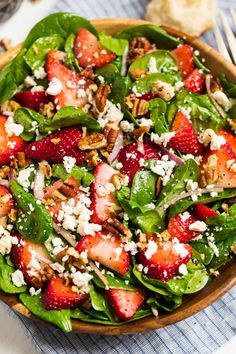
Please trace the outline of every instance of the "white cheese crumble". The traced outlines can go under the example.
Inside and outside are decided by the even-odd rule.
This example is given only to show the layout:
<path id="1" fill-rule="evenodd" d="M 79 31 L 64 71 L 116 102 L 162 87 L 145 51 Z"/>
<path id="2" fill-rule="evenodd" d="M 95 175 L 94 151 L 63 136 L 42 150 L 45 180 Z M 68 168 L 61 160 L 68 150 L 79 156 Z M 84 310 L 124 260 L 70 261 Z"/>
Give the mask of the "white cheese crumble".
<path id="1" fill-rule="evenodd" d="M 178 271 L 179 273 L 183 275 L 187 275 L 188 273 L 188 272 L 187 268 L 185 264 L 183 264 L 179 266 Z"/>
<path id="2" fill-rule="evenodd" d="M 179 243 L 175 243 L 173 247 L 173 250 L 175 254 L 180 256 L 182 258 L 186 257 L 188 255 L 188 251 L 184 246 L 184 245 Z"/>
<path id="3" fill-rule="evenodd" d="M 80 288 L 80 290 L 86 293 L 89 293 L 90 289 L 89 281 L 93 278 L 90 274 L 85 272 L 86 273 L 82 273 L 79 271 L 72 273 L 70 277 L 71 277 L 73 284 Z"/>
<path id="4" fill-rule="evenodd" d="M 206 231 L 207 227 L 206 223 L 202 221 L 195 221 L 195 222 L 189 225 L 189 230 L 192 231 L 202 232 Z"/>
<path id="5" fill-rule="evenodd" d="M 40 294 L 42 290 L 41 288 L 40 288 L 36 290 L 34 287 L 30 287 L 29 292 L 31 296 L 36 296 Z"/>
<path id="6" fill-rule="evenodd" d="M 98 119 L 99 124 L 104 128 L 105 125 L 109 122 L 114 122 L 118 123 L 123 119 L 124 115 L 124 114 L 121 110 L 121 108 L 119 104 L 116 105 L 111 102 L 112 101 L 107 100 L 105 108 L 103 112 L 99 112 Z"/>
<path id="7" fill-rule="evenodd" d="M 184 211 L 186 212 L 182 213 L 179 215 L 181 220 L 183 223 L 187 221 L 191 215 L 190 214 L 188 211 Z"/>
<path id="8" fill-rule="evenodd" d="M 38 79 L 44 79 L 47 75 L 46 71 L 45 71 L 44 67 L 42 67 L 38 68 L 38 69 L 34 71 L 34 76 Z"/>
<path id="9" fill-rule="evenodd" d="M 75 165 L 76 163 L 76 159 L 73 157 L 68 156 L 64 156 L 63 159 L 63 164 L 65 169 L 67 173 L 70 173 Z"/>
<path id="10" fill-rule="evenodd" d="M 171 138 L 175 136 L 175 132 L 170 132 L 166 133 L 162 133 L 159 137 L 159 135 L 155 133 L 151 133 L 151 141 L 153 141 L 155 143 L 159 145 L 164 145 L 162 146 L 166 147 Z"/>
<path id="11" fill-rule="evenodd" d="M 26 285 L 22 271 L 18 269 L 18 270 L 15 271 L 12 275 L 12 280 L 13 284 L 17 287 L 22 287 L 20 286 Z"/>
<path id="12" fill-rule="evenodd" d="M 24 127 L 20 124 L 16 124 L 12 116 L 9 116 L 4 126 L 5 126 L 5 129 L 8 136 L 10 137 L 14 135 L 14 136 L 18 136 L 23 133 L 24 129 Z"/>
<path id="13" fill-rule="evenodd" d="M 29 179 L 32 172 L 35 171 L 33 167 L 29 167 L 22 170 L 20 170 L 17 179 L 17 181 L 27 192 L 31 186 L 31 183 Z"/>
<path id="14" fill-rule="evenodd" d="M 221 105 L 227 113 L 230 109 L 231 109 L 233 104 L 232 99 L 229 99 L 226 94 L 222 91 L 218 90 L 219 91 L 215 91 L 212 95 L 219 105 Z"/>
<path id="15" fill-rule="evenodd" d="M 36 86 L 37 84 L 35 80 L 34 81 L 34 76 L 27 76 L 24 81 L 24 85 L 27 87 L 29 87 Z"/>
<path id="16" fill-rule="evenodd" d="M 148 260 L 149 259 L 157 252 L 158 247 L 156 243 L 154 241 L 150 240 L 149 240 L 147 244 L 147 247 L 145 252 L 145 256 Z"/>
<path id="17" fill-rule="evenodd" d="M 131 252 L 131 255 L 136 255 L 138 252 L 137 246 L 135 242 L 133 241 L 129 241 L 131 242 L 127 242 L 124 246 L 124 250 L 127 252 Z"/>
<path id="18" fill-rule="evenodd" d="M 11 236 L 9 232 L 6 228 L 3 228 L 0 224 L 0 254 L 5 255 L 10 253 L 11 251 L 12 245 L 17 245 L 18 243 L 18 238 L 14 236 Z"/>
<path id="19" fill-rule="evenodd" d="M 206 146 L 210 144 L 210 150 L 218 150 L 222 147 L 221 146 L 225 144 L 226 142 L 225 138 L 223 136 L 219 136 L 211 129 L 206 129 L 206 130 L 202 132 L 199 136 L 199 142 Z"/>
<path id="20" fill-rule="evenodd" d="M 156 61 L 155 57 L 151 57 L 149 61 L 147 66 L 148 66 L 149 73 L 157 73 L 158 71 L 156 63 Z"/>
<path id="21" fill-rule="evenodd" d="M 50 81 L 50 82 L 48 87 L 46 91 L 47 94 L 50 95 L 55 96 L 61 93 L 62 89 L 63 89 L 63 85 L 61 81 L 55 77 Z"/>

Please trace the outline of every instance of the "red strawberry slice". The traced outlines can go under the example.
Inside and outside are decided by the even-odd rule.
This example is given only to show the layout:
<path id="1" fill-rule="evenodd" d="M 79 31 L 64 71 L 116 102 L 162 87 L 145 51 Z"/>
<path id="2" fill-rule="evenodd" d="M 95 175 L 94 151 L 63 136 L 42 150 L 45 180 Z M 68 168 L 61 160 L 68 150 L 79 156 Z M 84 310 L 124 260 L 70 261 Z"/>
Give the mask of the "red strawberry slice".
<path id="1" fill-rule="evenodd" d="M 176 60 L 180 70 L 183 77 L 184 78 L 191 74 L 191 73 L 194 69 L 194 55 L 193 48 L 190 46 L 186 44 L 184 44 L 171 51 L 171 53 L 174 57 Z"/>
<path id="2" fill-rule="evenodd" d="M 113 289 L 109 289 L 106 293 L 109 301 L 114 311 L 118 317 L 120 321 L 126 321 L 132 318 L 145 301 L 147 297 L 147 296 L 144 290 L 131 290 Z"/>
<path id="3" fill-rule="evenodd" d="M 121 169 L 121 173 L 128 176 L 129 178 L 129 185 L 131 185 L 135 174 L 139 171 L 143 170 L 143 168 L 140 163 L 141 158 L 142 159 L 147 160 L 158 160 L 160 159 L 160 155 L 158 146 L 156 144 L 148 142 L 144 142 L 144 155 L 142 152 L 138 151 L 138 144 L 136 143 L 130 144 L 121 149 L 120 154 L 119 152 L 118 160 L 122 163 L 123 167 Z"/>
<path id="4" fill-rule="evenodd" d="M 20 103 L 21 106 L 29 108 L 38 112 L 41 106 L 44 104 L 48 103 L 48 98 L 46 95 L 45 91 L 34 91 L 36 92 L 28 91 L 23 91 L 25 92 L 20 92 L 16 93 L 15 98 L 18 103 Z"/>
<path id="5" fill-rule="evenodd" d="M 205 82 L 203 74 L 201 73 L 199 69 L 195 69 L 190 75 L 185 78 L 184 82 L 184 86 L 187 90 L 191 92 L 200 94 L 203 93 L 205 86 Z"/>
<path id="6" fill-rule="evenodd" d="M 82 108 L 88 101 L 86 90 L 93 82 L 85 77 L 79 73 L 74 72 L 68 68 L 63 64 L 65 57 L 65 53 L 57 50 L 51 50 L 48 54 L 46 64 L 46 68 L 48 76 L 49 82 L 56 78 L 62 84 L 62 88 L 61 92 L 53 96 L 54 102 L 57 109 L 67 106 L 74 106 Z"/>
<path id="7" fill-rule="evenodd" d="M 219 214 L 216 211 L 211 209 L 205 205 L 201 204 L 202 203 L 198 203 L 193 206 L 193 213 L 196 217 L 198 219 L 204 221 L 209 218 L 213 216 L 217 216 Z"/>
<path id="8" fill-rule="evenodd" d="M 91 209 L 93 213 L 91 217 L 91 222 L 101 224 L 105 221 L 112 215 L 110 210 L 112 206 L 118 207 L 116 199 L 113 192 L 109 191 L 108 186 L 111 186 L 111 177 L 118 172 L 107 164 L 103 162 L 97 165 L 94 171 L 95 180 L 93 182 L 91 190 L 91 201 L 92 199 Z"/>
<path id="9" fill-rule="evenodd" d="M 204 156 L 201 162 L 200 171 L 201 175 L 205 175 L 205 168 L 209 171 L 209 165 L 216 164 L 217 166 L 216 171 L 213 172 L 217 177 L 214 183 L 216 187 L 231 188 L 236 188 L 236 175 L 234 161 L 236 161 L 236 155 L 233 151 L 230 145 L 227 142 L 225 145 L 221 146 L 219 150 L 212 150 L 214 151 L 209 150 Z"/>
<path id="10" fill-rule="evenodd" d="M 192 125 L 191 121 L 187 118 L 183 112 L 179 111 L 176 115 L 172 125 L 171 132 L 175 132 L 175 136 L 172 137 L 168 143 L 168 146 L 182 153 L 187 154 L 191 154 L 196 156 L 198 155 L 202 155 L 203 151 L 203 146 L 199 143 L 197 135 Z"/>
<path id="11" fill-rule="evenodd" d="M 174 217 L 169 220 L 168 229 L 169 232 L 172 236 L 172 238 L 177 238 L 181 243 L 185 243 L 198 236 L 201 234 L 200 232 L 192 231 L 189 228 L 190 225 L 199 220 L 194 216 L 192 215 L 187 212 L 183 213 L 181 213 L 181 214 Z"/>
<path id="12" fill-rule="evenodd" d="M 84 152 L 78 149 L 77 142 L 81 139 L 82 135 L 81 131 L 76 128 L 67 128 L 62 130 L 55 133 L 51 134 L 44 138 L 38 141 L 29 144 L 25 150 L 26 157 L 33 158 L 39 160 L 45 160 L 59 163 L 63 163 L 63 157 L 67 156 L 75 158 L 77 164 L 84 164 Z"/>
<path id="13" fill-rule="evenodd" d="M 130 257 L 128 253 L 124 250 L 122 242 L 114 237 L 110 236 L 107 231 L 103 230 L 95 233 L 95 236 L 87 235 L 82 238 L 77 244 L 76 249 L 79 253 L 86 250 L 88 253 L 88 258 L 94 261 L 97 261 L 110 269 L 115 271 L 120 274 L 123 275 L 128 271 L 130 263 Z"/>
<path id="14" fill-rule="evenodd" d="M 223 130 L 219 130 L 217 133 L 217 135 L 220 135 L 224 137 L 226 141 L 230 146 L 234 153 L 236 154 L 236 136 L 230 132 L 228 131 Z"/>
<path id="15" fill-rule="evenodd" d="M 9 191 L 8 188 L 2 185 L 0 185 L 0 217 L 7 216 L 9 212 L 10 212 L 13 207 L 14 209 L 14 201 L 13 197 Z"/>
<path id="16" fill-rule="evenodd" d="M 40 270 L 44 269 L 45 263 L 43 260 L 44 259 L 51 261 L 46 249 L 43 245 L 34 243 L 24 238 L 19 234 L 14 234 L 18 239 L 18 244 L 12 246 L 11 253 L 11 259 L 15 266 L 22 271 L 25 280 L 30 284 L 37 288 L 41 288 L 45 282 L 39 274 Z M 31 268 L 31 261 L 35 260 L 39 262 L 40 266 L 40 269 Z M 32 269 L 36 274 L 31 273 Z M 38 259 L 37 257 L 38 254 Z"/>
<path id="17" fill-rule="evenodd" d="M 107 49 L 102 46 L 99 42 L 95 35 L 94 35 L 86 29 L 82 28 L 78 33 L 75 40 L 74 45 L 74 50 L 75 54 L 80 66 L 84 68 L 87 66 L 91 66 L 100 67 L 105 65 L 115 60 L 116 56 Z"/>
<path id="18" fill-rule="evenodd" d="M 190 245 L 180 243 L 176 243 L 169 241 L 163 243 L 158 245 L 157 251 L 148 259 L 145 253 L 145 250 L 140 251 L 138 254 L 138 261 L 145 267 L 147 267 L 147 275 L 152 278 L 161 280 L 162 281 L 167 281 L 175 276 L 175 274 L 180 266 L 180 265 L 188 263 L 191 257 L 192 253 L 192 249 Z"/>
<path id="19" fill-rule="evenodd" d="M 64 284 L 63 279 L 54 276 L 48 283 L 46 288 L 43 294 L 42 302 L 45 309 L 48 310 L 70 309 L 75 308 L 83 304 L 87 300 L 89 296 L 83 293 L 77 293 L 72 291 L 72 286 Z"/>
<path id="20" fill-rule="evenodd" d="M 11 160 L 11 159 L 15 157 L 17 153 L 24 150 L 26 146 L 26 142 L 19 136 L 13 136 L 9 137 L 5 129 L 5 124 L 7 121 L 7 117 L 0 115 L 0 166 L 5 164 L 9 164 Z"/>

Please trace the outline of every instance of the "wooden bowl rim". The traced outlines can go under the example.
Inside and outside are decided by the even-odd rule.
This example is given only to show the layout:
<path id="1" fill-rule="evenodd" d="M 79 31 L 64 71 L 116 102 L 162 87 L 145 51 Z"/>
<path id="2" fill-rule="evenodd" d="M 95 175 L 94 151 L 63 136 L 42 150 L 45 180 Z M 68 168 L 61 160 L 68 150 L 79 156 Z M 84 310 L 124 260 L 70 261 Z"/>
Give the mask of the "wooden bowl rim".
<path id="1" fill-rule="evenodd" d="M 174 324 L 191 316 L 202 310 L 214 302 L 222 296 L 236 284 L 236 278 L 235 271 L 236 259 L 226 266 L 224 271 L 201 291 L 192 295 L 186 296 L 187 300 L 181 307 L 170 313 L 162 314 L 156 318 L 151 316 L 125 324 L 118 326 L 95 324 L 72 319 L 72 328 L 73 332 L 81 333 L 110 335 L 133 334 L 161 328 L 169 325 Z M 221 63 L 226 72 L 231 76 L 232 81 L 236 83 L 236 67 L 225 59 L 215 50 L 197 38 L 164 26 L 160 26 L 170 34 L 183 39 L 197 49 L 206 54 L 213 58 L 217 63 Z M 36 317 L 20 302 L 17 295 L 12 295 L 4 293 L 0 290 L 0 299 L 16 312 L 37 322 L 45 323 L 50 326 L 51 324 Z M 146 24 L 154 24 L 148 21 L 132 19 L 112 19 L 97 19 L 91 21 L 94 26 L 100 28 L 105 28 L 110 25 L 119 26 L 126 28 L 137 25 Z M 0 68 L 8 62 L 18 53 L 23 45 L 19 44 L 5 53 L 0 57 Z"/>

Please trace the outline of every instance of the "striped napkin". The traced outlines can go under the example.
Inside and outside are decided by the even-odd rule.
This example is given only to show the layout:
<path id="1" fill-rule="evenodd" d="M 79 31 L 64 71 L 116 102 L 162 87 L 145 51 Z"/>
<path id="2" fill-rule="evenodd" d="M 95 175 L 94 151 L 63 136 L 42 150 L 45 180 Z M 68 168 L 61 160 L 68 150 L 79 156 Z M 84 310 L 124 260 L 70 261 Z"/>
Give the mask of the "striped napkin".
<path id="1" fill-rule="evenodd" d="M 141 334 L 121 336 L 84 335 L 86 334 L 77 335 L 73 333 L 65 334 L 58 330 L 50 328 L 46 325 L 36 324 L 18 315 L 17 316 L 28 333 L 37 350 L 41 353 L 48 354 L 73 354 L 77 353 L 82 354 L 86 353 L 101 354 L 127 354 L 133 353 L 138 354 L 142 353 L 149 354 L 155 353 L 162 354 L 206 354 L 211 353 L 226 342 L 236 334 L 236 286 L 232 290 L 211 306 L 192 317 L 175 325 L 171 325 L 163 329 Z M 149 0 L 80 0 L 74 1 L 64 0 L 60 0 L 53 9 L 52 12 L 63 11 L 75 12 L 90 19 L 95 18 L 116 17 L 143 18 L 145 9 Z M 236 8 L 236 0 L 226 1 L 219 0 L 219 5 L 227 15 L 230 7 Z M 202 38 L 211 45 L 215 46 L 214 38 L 211 32 L 207 32 Z"/>

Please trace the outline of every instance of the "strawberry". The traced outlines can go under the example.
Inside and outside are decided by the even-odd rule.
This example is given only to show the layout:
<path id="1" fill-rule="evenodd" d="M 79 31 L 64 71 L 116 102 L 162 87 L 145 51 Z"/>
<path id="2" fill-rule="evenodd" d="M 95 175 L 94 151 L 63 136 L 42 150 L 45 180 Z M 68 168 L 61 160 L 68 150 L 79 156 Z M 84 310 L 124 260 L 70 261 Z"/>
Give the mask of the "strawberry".
<path id="1" fill-rule="evenodd" d="M 118 172 L 107 164 L 103 162 L 99 163 L 94 170 L 94 174 L 95 178 L 92 184 L 91 191 L 91 201 L 92 199 L 91 209 L 93 213 L 91 217 L 91 222 L 101 224 L 108 219 L 112 215 L 109 209 L 113 205 L 118 207 L 116 199 L 113 192 L 106 190 L 107 185 L 111 185 L 112 187 L 111 180 L 112 176 Z"/>
<path id="2" fill-rule="evenodd" d="M 0 185 L 0 217 L 2 217 L 7 216 L 9 212 L 10 212 L 13 207 L 14 209 L 14 201 L 13 197 L 9 191 L 8 188 L 2 185 Z"/>
<path id="3" fill-rule="evenodd" d="M 43 294 L 42 302 L 45 309 L 48 310 L 70 309 L 75 308 L 81 305 L 87 300 L 89 296 L 83 293 L 77 293 L 73 291 L 71 285 L 64 285 L 63 279 L 54 276 L 48 283 L 46 288 Z"/>
<path id="4" fill-rule="evenodd" d="M 94 261 L 97 261 L 110 269 L 115 271 L 121 275 L 123 275 L 128 271 L 130 263 L 130 257 L 128 253 L 124 250 L 122 242 L 114 237 L 110 236 L 107 231 L 103 230 L 95 233 L 95 236 L 87 235 L 82 238 L 77 244 L 76 249 L 79 253 L 86 250 L 88 253 L 88 258 Z"/>
<path id="5" fill-rule="evenodd" d="M 176 60 L 180 71 L 184 79 L 185 78 L 191 74 L 194 69 L 194 55 L 193 48 L 190 46 L 186 44 L 184 44 L 171 51 L 172 56 L 173 55 Z"/>
<path id="6" fill-rule="evenodd" d="M 223 136 L 228 144 L 229 144 L 234 153 L 236 154 L 236 137 L 235 135 L 228 131 L 223 130 L 219 130 L 217 133 L 217 135 Z"/>
<path id="7" fill-rule="evenodd" d="M 25 149 L 26 145 L 25 141 L 19 136 L 13 136 L 9 137 L 6 132 L 5 125 L 7 121 L 7 117 L 0 115 L 0 166 L 5 164 L 9 164 L 12 158 L 16 156 L 18 152 L 22 151 Z"/>
<path id="8" fill-rule="evenodd" d="M 78 61 L 80 66 L 84 68 L 88 66 L 92 66 L 99 67 L 103 66 L 115 60 L 116 56 L 107 49 L 102 46 L 99 42 L 95 35 L 94 35 L 85 28 L 81 28 L 77 35 L 75 39 L 74 45 L 74 49 L 75 55 Z"/>
<path id="9" fill-rule="evenodd" d="M 138 254 L 138 261 L 145 267 L 147 267 L 147 275 L 152 278 L 161 280 L 162 281 L 167 281 L 174 277 L 180 265 L 188 263 L 191 257 L 192 253 L 192 249 L 190 245 L 186 244 L 179 243 L 175 243 L 170 241 L 168 241 L 158 244 L 157 250 L 152 256 L 147 258 L 145 250 L 141 250 Z"/>
<path id="10" fill-rule="evenodd" d="M 54 102 L 57 109 L 67 106 L 71 106 L 82 107 L 88 102 L 88 98 L 86 93 L 86 89 L 94 82 L 85 78 L 82 74 L 74 72 L 62 64 L 65 58 L 65 53 L 57 50 L 51 50 L 48 54 L 46 64 L 46 68 L 48 76 L 49 82 L 56 78 L 62 84 L 62 88 L 61 92 L 53 96 Z"/>
<path id="11" fill-rule="evenodd" d="M 118 317 L 120 321 L 126 321 L 132 318 L 145 301 L 147 296 L 144 290 L 133 290 L 113 289 L 109 289 L 106 293 L 109 301 L 115 313 Z"/>
<path id="12" fill-rule="evenodd" d="M 39 160 L 45 160 L 59 163 L 63 163 L 63 157 L 68 156 L 75 158 L 77 164 L 84 164 L 84 152 L 78 149 L 77 144 L 80 139 L 81 139 L 82 135 L 81 131 L 76 128 L 67 128 L 49 135 L 42 139 L 29 144 L 25 150 L 26 157 L 33 158 Z"/>
<path id="13" fill-rule="evenodd" d="M 213 172 L 215 177 L 216 175 L 216 179 L 213 183 L 218 187 L 229 188 L 236 188 L 236 174 L 234 161 L 236 161 L 236 155 L 233 151 L 230 145 L 227 143 L 222 145 L 219 150 L 209 150 L 204 156 L 201 162 L 200 169 L 200 175 L 205 175 L 206 169 L 208 174 L 211 173 L 211 169 L 213 169 L 212 174 Z M 205 181 L 203 184 L 205 185 Z M 213 166 L 216 165 L 216 169 L 215 166 Z"/>
<path id="14" fill-rule="evenodd" d="M 176 115 L 173 122 L 171 130 L 173 132 L 175 132 L 175 136 L 174 136 L 169 140 L 168 145 L 169 147 L 173 148 L 173 149 L 185 154 L 202 155 L 203 151 L 203 146 L 199 143 L 197 135 L 192 125 L 191 121 L 187 118 L 183 112 L 179 111 Z"/>
<path id="15" fill-rule="evenodd" d="M 197 219 L 204 221 L 209 218 L 213 216 L 217 216 L 219 214 L 216 211 L 211 209 L 205 205 L 201 204 L 202 203 L 198 203 L 193 206 L 193 211 L 194 217 L 195 215 Z"/>
<path id="16" fill-rule="evenodd" d="M 29 108 L 38 112 L 41 106 L 44 104 L 48 103 L 48 98 L 46 95 L 45 91 L 34 91 L 36 92 L 28 91 L 22 91 L 24 92 L 19 92 L 15 94 L 15 98 L 18 103 L 20 103 L 21 106 Z"/>
<path id="17" fill-rule="evenodd" d="M 187 90 L 191 92 L 200 94 L 203 93 L 205 86 L 205 82 L 203 74 L 201 73 L 199 69 L 195 69 L 190 75 L 185 78 L 184 82 L 184 86 Z"/>
<path id="18" fill-rule="evenodd" d="M 153 143 L 148 142 L 144 142 L 144 155 L 142 152 L 138 151 L 138 144 L 136 143 L 130 144 L 122 148 L 118 156 L 118 160 L 122 163 L 123 167 L 121 169 L 121 173 L 128 176 L 129 178 L 129 185 L 131 185 L 133 180 L 134 176 L 138 171 L 143 170 L 143 168 L 140 164 L 140 159 L 149 160 L 159 160 L 160 158 L 159 149 L 157 145 Z"/>
<path id="19" fill-rule="evenodd" d="M 187 212 L 185 213 L 181 213 L 181 214 L 174 217 L 169 220 L 168 229 L 169 233 L 171 234 L 172 238 L 177 238 L 181 243 L 185 243 L 198 236 L 201 234 L 200 232 L 192 231 L 189 228 L 190 225 L 198 220 L 195 216 L 191 215 Z M 186 217 L 185 219 L 185 215 L 186 213 Z"/>
<path id="20" fill-rule="evenodd" d="M 37 288 L 41 288 L 44 284 L 47 279 L 42 277 L 42 273 L 39 276 L 39 272 L 44 272 L 43 271 L 46 264 L 42 259 L 46 260 L 51 261 L 46 249 L 43 245 L 34 243 L 29 240 L 25 239 L 18 233 L 14 235 L 18 238 L 18 244 L 12 246 L 11 253 L 11 259 L 15 266 L 22 271 L 24 277 L 27 282 Z M 34 262 L 38 262 L 40 266 L 40 269 L 36 269 L 35 267 L 31 269 L 31 260 L 33 264 Z"/>

